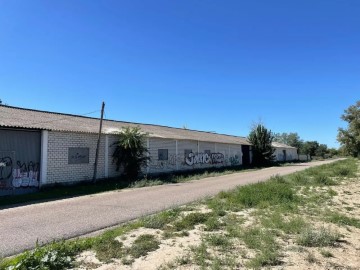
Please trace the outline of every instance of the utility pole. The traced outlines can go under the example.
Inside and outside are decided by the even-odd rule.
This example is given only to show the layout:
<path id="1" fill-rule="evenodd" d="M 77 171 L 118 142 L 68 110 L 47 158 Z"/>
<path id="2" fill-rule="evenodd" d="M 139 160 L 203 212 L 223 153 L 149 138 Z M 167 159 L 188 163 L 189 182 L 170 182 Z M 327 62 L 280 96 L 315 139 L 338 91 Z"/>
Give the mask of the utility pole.
<path id="1" fill-rule="evenodd" d="M 97 170 L 98 159 L 100 143 L 102 128 L 103 117 L 105 104 L 106 103 L 102 102 L 101 116 L 100 120 L 100 124 L 98 136 L 96 151 L 94 167 L 93 180 L 94 184 L 96 182 Z"/>

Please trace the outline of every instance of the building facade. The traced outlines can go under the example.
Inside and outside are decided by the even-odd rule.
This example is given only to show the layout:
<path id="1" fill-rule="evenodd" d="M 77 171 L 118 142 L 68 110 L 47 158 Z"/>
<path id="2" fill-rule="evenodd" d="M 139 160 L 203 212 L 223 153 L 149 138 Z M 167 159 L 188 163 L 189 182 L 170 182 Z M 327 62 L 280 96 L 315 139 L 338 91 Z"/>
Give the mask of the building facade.
<path id="1" fill-rule="evenodd" d="M 272 145 L 275 149 L 274 156 L 275 154 L 275 160 L 279 162 L 285 162 L 290 161 L 299 160 L 299 156 L 297 152 L 297 148 L 284 144 L 276 142 L 273 142 Z"/>
<path id="2" fill-rule="evenodd" d="M 49 185 L 73 183 L 92 180 L 94 167 L 99 125 L 99 119 L 74 115 L 56 113 L 5 106 L 0 106 L 0 195 L 17 194 L 37 190 L 41 187 Z M 100 179 L 119 176 L 122 172 L 116 171 L 116 166 L 113 162 L 112 157 L 117 139 L 116 133 L 126 126 L 137 126 L 148 135 L 146 142 L 149 152 L 150 160 L 143 170 L 143 174 L 154 174 L 178 171 L 185 171 L 204 168 L 230 166 L 247 165 L 251 164 L 251 146 L 246 138 L 193 130 L 107 120 L 104 120 L 99 149 L 96 178 Z"/>

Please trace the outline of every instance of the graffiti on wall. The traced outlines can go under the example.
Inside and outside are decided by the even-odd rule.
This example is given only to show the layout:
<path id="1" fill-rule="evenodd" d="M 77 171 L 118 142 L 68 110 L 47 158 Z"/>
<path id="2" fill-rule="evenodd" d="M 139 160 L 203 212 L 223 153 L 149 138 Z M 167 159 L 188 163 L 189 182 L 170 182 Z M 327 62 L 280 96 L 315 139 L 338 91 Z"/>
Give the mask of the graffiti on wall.
<path id="1" fill-rule="evenodd" d="M 235 157 L 231 157 L 230 156 L 229 161 L 231 165 L 232 166 L 239 165 L 240 163 L 239 156 L 237 155 L 233 156 Z"/>
<path id="2" fill-rule="evenodd" d="M 233 157 L 228 157 L 221 153 L 196 153 L 190 152 L 184 159 L 184 155 L 178 155 L 174 154 L 169 156 L 168 160 L 151 160 L 149 164 L 149 168 L 156 170 L 170 169 L 174 169 L 178 163 L 180 167 L 181 166 L 191 166 L 199 164 L 211 164 L 218 165 L 216 164 L 229 165 L 239 165 L 240 163 L 239 157 L 236 155 Z"/>
<path id="3" fill-rule="evenodd" d="M 12 174 L 12 170 L 13 166 L 11 157 L 3 157 L 1 158 L 0 159 L 0 180 L 5 180 L 10 178 Z"/>
<path id="4" fill-rule="evenodd" d="M 3 157 L 0 157 L 0 188 L 9 188 L 32 187 L 39 187 L 39 172 L 40 164 L 32 161 L 26 163 L 26 162 L 17 161 L 15 165 L 11 157 L 7 156 Z"/>
<path id="5" fill-rule="evenodd" d="M 12 183 L 13 187 L 17 188 L 22 187 L 38 187 L 39 185 L 38 177 L 39 175 L 39 169 L 40 167 L 39 163 L 34 163 L 36 162 L 31 161 L 27 163 L 19 161 L 17 161 L 17 168 L 13 169 L 13 175 L 12 173 L 13 178 Z"/>
<path id="6" fill-rule="evenodd" d="M 197 164 L 215 164 L 224 163 L 224 155 L 221 153 L 211 153 L 210 155 L 207 153 L 191 153 L 193 152 L 189 153 L 187 157 L 185 157 L 185 163 L 190 166 Z"/>
<path id="7" fill-rule="evenodd" d="M 168 160 L 155 160 L 150 162 L 149 167 L 153 169 L 172 169 L 176 166 L 177 162 L 179 164 L 181 160 L 179 155 L 173 154 L 174 155 L 169 155 Z"/>
<path id="8" fill-rule="evenodd" d="M 225 159 L 223 154 L 221 153 L 212 153 L 211 156 L 212 163 L 215 164 L 224 163 L 224 161 Z"/>

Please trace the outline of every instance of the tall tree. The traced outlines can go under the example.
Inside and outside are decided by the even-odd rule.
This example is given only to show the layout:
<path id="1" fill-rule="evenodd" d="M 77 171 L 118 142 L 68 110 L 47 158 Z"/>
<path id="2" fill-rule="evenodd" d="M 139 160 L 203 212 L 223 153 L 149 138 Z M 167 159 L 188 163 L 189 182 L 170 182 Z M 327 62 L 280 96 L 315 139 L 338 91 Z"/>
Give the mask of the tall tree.
<path id="1" fill-rule="evenodd" d="M 142 132 L 139 127 L 124 127 L 118 134 L 118 141 L 112 145 L 117 145 L 113 154 L 113 159 L 116 164 L 117 170 L 124 169 L 124 174 L 131 180 L 135 180 L 138 176 L 141 171 L 142 167 L 145 167 L 150 159 L 147 154 L 148 152 L 145 141 L 147 134 Z"/>
<path id="2" fill-rule="evenodd" d="M 342 120 L 346 121 L 348 125 L 346 129 L 340 128 L 338 130 L 338 134 L 337 139 L 340 143 L 346 153 L 352 156 L 356 157 L 360 157 L 360 99 L 355 105 L 351 105 L 348 109 L 346 109 L 341 117 Z"/>
<path id="3" fill-rule="evenodd" d="M 319 145 L 320 144 L 316 141 L 305 141 L 301 149 L 300 150 L 301 153 L 309 155 L 311 157 L 315 156 L 316 154 L 316 150 L 318 149 Z"/>
<path id="4" fill-rule="evenodd" d="M 327 157 L 326 156 L 329 152 L 328 148 L 326 144 L 319 144 L 319 145 L 315 151 L 315 155 L 317 156 L 321 156 L 323 158 Z"/>
<path id="5" fill-rule="evenodd" d="M 252 129 L 248 137 L 249 140 L 252 145 L 253 161 L 254 165 L 265 165 L 273 162 L 275 158 L 274 154 L 275 148 L 272 147 L 273 137 L 274 139 L 272 132 L 265 127 L 261 124 L 256 124 Z"/>

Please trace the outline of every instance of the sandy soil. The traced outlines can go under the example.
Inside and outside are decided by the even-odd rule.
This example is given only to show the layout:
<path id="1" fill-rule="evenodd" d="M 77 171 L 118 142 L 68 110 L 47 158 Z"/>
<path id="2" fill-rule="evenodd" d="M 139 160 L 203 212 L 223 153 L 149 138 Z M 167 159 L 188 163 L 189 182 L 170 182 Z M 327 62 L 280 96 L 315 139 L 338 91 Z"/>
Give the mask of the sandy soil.
<path id="1" fill-rule="evenodd" d="M 282 248 L 281 253 L 281 265 L 266 267 L 266 269 L 354 269 L 360 269 L 360 229 L 352 226 L 339 226 L 320 220 L 312 219 L 310 216 L 306 218 L 316 227 L 324 227 L 329 230 L 339 232 L 342 236 L 341 241 L 337 246 L 321 248 L 317 247 L 312 248 L 299 246 L 295 243 L 295 239 L 291 237 L 285 240 L 282 238 L 277 239 Z M 161 243 L 159 248 L 145 256 L 135 259 L 131 265 L 123 265 L 119 259 L 107 264 L 98 261 L 94 252 L 90 251 L 83 252 L 76 260 L 82 265 L 77 269 L 96 269 L 100 270 L 121 269 L 144 269 L 148 270 L 163 269 L 200 269 L 200 267 L 193 263 L 190 259 L 182 265 L 177 262 L 182 258 L 191 258 L 191 253 L 190 248 L 200 244 L 203 237 L 209 234 L 209 232 L 205 231 L 203 225 L 197 225 L 194 230 L 190 230 L 188 236 L 165 239 L 161 230 L 149 229 L 142 228 L 132 231 L 116 240 L 122 241 L 125 246 L 131 246 L 132 242 L 141 234 L 150 234 L 155 236 Z M 360 183 L 359 179 L 354 179 L 350 180 L 345 180 L 339 185 L 330 188 L 338 193 L 328 202 L 326 207 L 337 211 L 350 217 L 360 218 Z M 228 254 L 232 255 L 237 254 L 236 259 L 238 264 L 243 270 L 245 262 L 255 255 L 254 251 L 246 248 L 244 244 L 237 242 L 233 250 L 223 252 L 216 249 L 209 250 L 209 252 L 220 257 Z M 249 227 L 253 226 L 257 219 L 252 216 L 252 210 L 245 210 L 235 213 L 231 213 L 245 219 L 239 226 Z M 190 211 L 187 210 L 181 213 L 186 214 L 194 212 L 200 212 L 205 213 L 211 211 L 202 205 Z M 226 233 L 222 230 L 210 233 L 224 234 Z M 325 189 L 318 192 L 326 192 L 326 187 Z M 324 255 L 326 252 L 328 256 Z"/>

